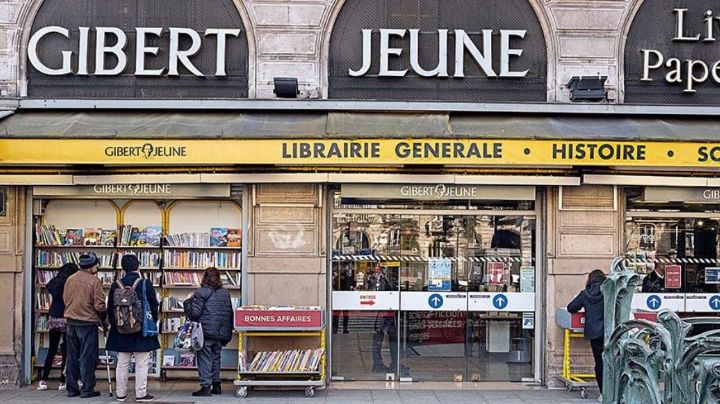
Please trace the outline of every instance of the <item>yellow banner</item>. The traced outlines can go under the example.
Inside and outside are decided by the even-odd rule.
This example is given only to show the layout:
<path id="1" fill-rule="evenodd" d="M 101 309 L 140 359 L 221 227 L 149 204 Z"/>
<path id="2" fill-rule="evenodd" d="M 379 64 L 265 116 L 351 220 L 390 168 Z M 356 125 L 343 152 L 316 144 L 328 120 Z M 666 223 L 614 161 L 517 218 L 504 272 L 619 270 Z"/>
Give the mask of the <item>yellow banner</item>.
<path id="1" fill-rule="evenodd" d="M 114 140 L 92 139 L 0 139 L 0 165 L 90 164 L 137 165 L 228 165 L 249 164 L 300 165 L 366 165 L 431 164 L 454 165 L 525 165 L 546 166 L 569 165 L 694 167 L 720 167 L 720 143 L 622 142 L 598 141 L 522 140 L 467 139 L 456 140 L 442 139 L 285 140 L 281 139 L 237 140 Z"/>

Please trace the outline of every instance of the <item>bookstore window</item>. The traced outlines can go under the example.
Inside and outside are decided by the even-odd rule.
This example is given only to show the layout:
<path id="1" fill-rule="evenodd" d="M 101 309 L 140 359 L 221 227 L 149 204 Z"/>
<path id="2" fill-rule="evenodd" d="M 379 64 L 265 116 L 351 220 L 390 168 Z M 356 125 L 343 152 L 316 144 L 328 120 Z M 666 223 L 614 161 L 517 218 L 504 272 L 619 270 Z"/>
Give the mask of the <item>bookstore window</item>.
<path id="1" fill-rule="evenodd" d="M 364 200 L 343 198 L 336 200 L 332 221 L 332 288 L 333 292 L 332 331 L 332 375 L 338 380 L 384 380 L 388 378 L 433 381 L 519 381 L 533 377 L 534 330 L 523 325 L 526 316 L 534 317 L 536 219 L 532 201 L 418 201 Z M 476 207 L 491 207 L 504 214 L 472 212 Z M 498 295 L 513 302 L 511 308 L 506 301 L 494 308 L 491 302 Z M 437 295 L 443 300 L 431 300 Z"/>
<path id="2" fill-rule="evenodd" d="M 638 292 L 652 294 L 679 294 L 684 300 L 669 308 L 679 311 L 694 311 L 715 312 L 706 295 L 720 293 L 720 266 L 717 259 L 720 248 L 718 237 L 720 225 L 720 202 L 702 199 L 703 189 L 681 189 L 626 187 L 625 192 L 626 202 L 625 243 L 626 265 L 645 277 Z"/>
<path id="3" fill-rule="evenodd" d="M 193 353 L 179 352 L 173 348 L 174 337 L 185 320 L 181 304 L 188 293 L 199 287 L 203 272 L 207 267 L 214 266 L 220 270 L 225 287 L 230 290 L 234 308 L 241 305 L 242 241 L 241 196 L 231 194 L 227 186 L 227 197 L 209 200 L 93 199 L 81 194 L 76 200 L 65 194 L 59 197 L 36 195 L 34 225 L 33 272 L 34 280 L 32 293 L 37 297 L 34 309 L 35 332 L 33 338 L 34 363 L 40 367 L 44 362 L 48 344 L 48 310 L 51 302 L 44 285 L 56 274 L 59 267 L 68 262 L 77 262 L 80 255 L 86 252 L 93 252 L 98 256 L 100 267 L 97 275 L 101 280 L 107 293 L 111 284 L 124 275 L 119 263 L 124 254 L 135 254 L 139 259 L 143 276 L 153 281 L 160 304 L 160 337 L 161 349 L 151 354 L 150 375 L 155 377 L 194 376 L 196 371 Z M 222 351 L 222 369 L 234 372 L 237 368 L 237 336 Z M 101 334 L 99 358 L 103 367 L 108 360 L 114 366 L 116 355 L 113 351 L 108 358 L 104 352 L 105 341 Z M 202 198 L 203 190 L 197 189 L 198 198 Z"/>

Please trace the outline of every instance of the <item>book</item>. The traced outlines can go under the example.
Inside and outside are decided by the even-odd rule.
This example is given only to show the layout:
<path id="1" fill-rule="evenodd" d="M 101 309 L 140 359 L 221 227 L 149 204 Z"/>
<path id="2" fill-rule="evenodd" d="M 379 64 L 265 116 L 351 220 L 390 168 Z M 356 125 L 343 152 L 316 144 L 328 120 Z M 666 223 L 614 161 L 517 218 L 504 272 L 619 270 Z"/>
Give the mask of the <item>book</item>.
<path id="1" fill-rule="evenodd" d="M 84 246 L 94 246 L 101 245 L 101 235 L 102 229 L 98 228 L 84 228 Z"/>
<path id="2" fill-rule="evenodd" d="M 173 354 L 165 354 L 164 356 L 163 354 L 163 359 L 162 366 L 165 367 L 171 367 L 175 366 L 175 355 Z"/>
<path id="3" fill-rule="evenodd" d="M 102 229 L 101 234 L 100 245 L 105 246 L 115 246 L 116 232 L 115 230 L 110 230 Z"/>
<path id="4" fill-rule="evenodd" d="M 83 246 L 83 229 L 77 228 L 67 228 L 65 235 L 65 245 L 72 246 Z"/>
<path id="5" fill-rule="evenodd" d="M 146 237 L 145 238 L 145 242 L 147 246 L 152 246 L 159 247 L 161 242 L 162 234 L 162 226 L 148 226 L 145 230 Z"/>
<path id="6" fill-rule="evenodd" d="M 210 247 L 226 247 L 228 242 L 227 238 L 228 232 L 228 228 L 222 227 L 212 227 L 210 230 Z"/>
<path id="7" fill-rule="evenodd" d="M 241 247 L 242 243 L 242 229 L 236 228 L 227 228 L 227 247 Z"/>
<path id="8" fill-rule="evenodd" d="M 181 367 L 194 367 L 195 365 L 195 354 L 193 353 L 188 353 L 182 352 L 184 353 L 180 353 L 180 356 L 178 366 Z"/>
<path id="9" fill-rule="evenodd" d="M 128 245 L 133 246 L 139 246 L 140 234 L 140 229 L 136 227 L 132 227 L 130 231 Z"/>

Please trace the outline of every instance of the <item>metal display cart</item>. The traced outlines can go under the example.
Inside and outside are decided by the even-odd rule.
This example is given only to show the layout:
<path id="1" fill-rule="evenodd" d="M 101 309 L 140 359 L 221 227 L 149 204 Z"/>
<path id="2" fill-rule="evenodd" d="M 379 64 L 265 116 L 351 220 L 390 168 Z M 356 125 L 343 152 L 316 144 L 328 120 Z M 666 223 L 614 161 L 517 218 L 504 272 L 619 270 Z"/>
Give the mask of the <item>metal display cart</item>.
<path id="1" fill-rule="evenodd" d="M 311 310 L 290 310 L 286 308 L 272 309 L 265 310 L 238 308 L 235 313 L 235 328 L 238 333 L 238 373 L 233 385 L 237 386 L 236 395 L 241 398 L 247 397 L 250 388 L 259 386 L 266 387 L 290 387 L 305 388 L 305 396 L 314 397 L 316 388 L 324 388 L 326 384 L 325 358 L 326 354 L 326 333 L 323 309 Z M 251 371 L 247 370 L 253 358 L 248 356 L 244 346 L 249 346 L 245 339 L 254 338 L 271 338 L 285 338 L 314 337 L 319 340 L 317 346 L 321 351 L 318 368 L 314 371 Z M 300 319 L 300 321 L 278 321 L 283 318 Z M 250 318 L 258 321 L 244 321 Z"/>
<path id="2" fill-rule="evenodd" d="M 581 312 L 573 314 L 568 313 L 566 309 L 562 308 L 556 310 L 556 324 L 564 330 L 562 373 L 561 379 L 565 382 L 566 388 L 569 392 L 578 389 L 580 390 L 580 396 L 584 399 L 588 398 L 588 389 L 596 388 L 595 373 L 573 373 L 571 365 L 571 343 L 572 339 L 580 339 L 584 337 L 583 331 L 584 329 L 584 313 Z"/>

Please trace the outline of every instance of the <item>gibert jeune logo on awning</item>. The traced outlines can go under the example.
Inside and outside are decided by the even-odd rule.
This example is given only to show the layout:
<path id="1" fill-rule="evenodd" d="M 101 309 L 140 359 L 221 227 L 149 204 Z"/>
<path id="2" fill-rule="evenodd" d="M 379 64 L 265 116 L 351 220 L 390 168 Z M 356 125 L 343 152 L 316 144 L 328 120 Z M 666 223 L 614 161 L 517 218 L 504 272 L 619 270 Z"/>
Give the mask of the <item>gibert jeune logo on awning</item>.
<path id="1" fill-rule="evenodd" d="M 109 146 L 104 149 L 105 156 L 110 157 L 130 158 L 139 157 L 148 160 L 158 157 L 187 157 L 187 146 L 177 146 L 157 145 L 148 142 L 138 146 L 128 146 L 124 145 L 114 146 Z"/>

